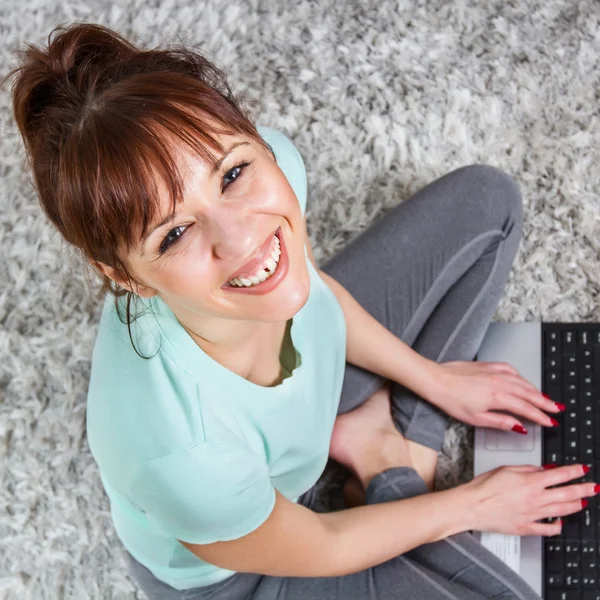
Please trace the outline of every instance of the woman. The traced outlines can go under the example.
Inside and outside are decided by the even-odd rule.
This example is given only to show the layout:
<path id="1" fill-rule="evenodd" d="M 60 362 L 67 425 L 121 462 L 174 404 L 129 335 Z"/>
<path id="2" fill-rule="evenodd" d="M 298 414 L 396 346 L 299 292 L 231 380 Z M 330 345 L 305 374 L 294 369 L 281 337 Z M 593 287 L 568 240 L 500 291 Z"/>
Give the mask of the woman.
<path id="1" fill-rule="evenodd" d="M 526 432 L 519 416 L 548 427 L 563 407 L 549 400 L 507 364 L 472 362 L 500 298 L 522 235 L 522 200 L 516 181 L 496 168 L 477 164 L 450 172 L 394 208 L 320 269 L 314 261 L 306 229 L 306 174 L 300 154 L 288 138 L 268 127 L 256 127 L 232 94 L 224 75 L 203 57 L 186 48 L 141 50 L 110 30 L 91 24 L 77 24 L 51 33 L 47 48 L 29 47 L 14 73 L 13 108 L 28 153 L 43 210 L 65 239 L 79 249 L 103 279 L 106 298 L 93 356 L 87 415 L 88 440 L 110 502 L 116 532 L 126 548 L 132 574 L 150 599 L 347 599 L 538 598 L 519 577 L 478 543 L 469 530 L 550 536 L 561 532 L 560 516 L 576 512 L 599 487 L 587 481 L 556 487 L 583 476 L 582 464 L 550 469 L 530 466 L 497 468 L 451 490 L 433 491 L 436 462 L 449 415 L 473 425 Z M 315 486 L 330 455 L 356 476 L 346 490 L 348 509 L 324 514 L 311 510 Z"/>

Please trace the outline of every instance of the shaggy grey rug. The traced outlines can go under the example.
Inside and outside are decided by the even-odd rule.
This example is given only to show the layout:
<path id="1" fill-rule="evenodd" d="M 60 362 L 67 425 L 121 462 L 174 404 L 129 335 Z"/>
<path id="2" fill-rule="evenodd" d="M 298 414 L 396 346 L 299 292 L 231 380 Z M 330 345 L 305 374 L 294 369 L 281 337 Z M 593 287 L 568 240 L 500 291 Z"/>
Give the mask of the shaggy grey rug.
<path id="1" fill-rule="evenodd" d="M 309 182 L 308 224 L 317 262 L 321 265 L 376 219 L 435 178 L 459 166 L 477 162 L 491 163 L 513 173 L 521 184 L 526 204 L 525 237 L 494 320 L 599 320 L 600 264 L 599 183 L 600 169 L 600 5 L 593 0 L 455 0 L 300 1 L 287 3 L 268 0 L 223 1 L 141 0 L 122 2 L 4 0 L 0 8 L 2 74 L 15 64 L 12 49 L 26 41 L 42 43 L 54 25 L 80 20 L 99 22 L 145 44 L 178 41 L 195 44 L 226 69 L 236 90 L 247 89 L 258 124 L 274 126 L 292 138 L 306 161 Z M 44 221 L 23 164 L 23 156 L 6 93 L 1 96 L 0 241 L 0 410 L 1 461 L 0 512 L 0 596 L 7 599 L 106 598 L 143 598 L 128 577 L 96 467 L 90 455 L 84 431 L 85 402 L 91 356 L 101 304 L 79 264 Z M 472 431 L 454 424 L 449 430 L 440 465 L 439 484 L 444 488 L 470 479 Z M 322 506 L 339 507 L 340 471 L 328 466 Z"/>

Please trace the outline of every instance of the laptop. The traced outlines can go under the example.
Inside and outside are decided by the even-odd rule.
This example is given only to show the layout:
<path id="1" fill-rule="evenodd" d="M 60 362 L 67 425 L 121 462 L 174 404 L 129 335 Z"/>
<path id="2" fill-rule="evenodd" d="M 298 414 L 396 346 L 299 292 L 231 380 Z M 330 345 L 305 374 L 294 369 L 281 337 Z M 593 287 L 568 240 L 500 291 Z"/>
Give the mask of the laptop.
<path id="1" fill-rule="evenodd" d="M 535 322 L 507 323 L 491 322 L 476 356 L 477 361 L 509 363 L 519 371 L 520 375 L 556 401 L 566 405 L 565 412 L 551 415 L 561 423 L 557 428 L 543 427 L 520 418 L 529 433 L 525 435 L 486 428 L 476 428 L 474 446 L 474 476 L 503 465 L 584 463 L 591 467 L 591 472 L 572 483 L 583 481 L 600 481 L 600 435 L 593 435 L 600 430 L 600 395 L 600 323 L 557 323 Z M 565 518 L 561 535 L 550 537 L 530 536 L 518 537 L 486 532 L 475 532 L 482 544 L 517 572 L 545 600 L 600 600 L 599 554 L 600 528 L 600 502 L 591 497 L 587 508 Z"/>

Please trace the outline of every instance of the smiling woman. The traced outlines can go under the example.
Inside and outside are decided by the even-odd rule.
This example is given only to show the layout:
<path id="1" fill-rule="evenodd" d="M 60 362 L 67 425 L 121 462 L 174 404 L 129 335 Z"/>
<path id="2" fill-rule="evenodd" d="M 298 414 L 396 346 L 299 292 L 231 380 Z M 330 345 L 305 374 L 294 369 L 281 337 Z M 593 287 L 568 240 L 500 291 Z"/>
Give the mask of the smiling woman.
<path id="1" fill-rule="evenodd" d="M 306 228 L 307 175 L 301 155 L 288 137 L 268 127 L 255 125 L 232 93 L 222 72 L 198 53 L 185 47 L 142 49 L 102 26 L 79 23 L 52 31 L 46 48 L 28 47 L 22 54 L 13 91 L 13 110 L 29 156 L 42 208 L 64 239 L 77 248 L 101 277 L 104 305 L 93 352 L 86 413 L 87 438 L 109 501 L 114 528 L 127 552 L 132 575 L 151 599 L 271 600 L 277 599 L 375 600 L 379 598 L 480 599 L 491 597 L 532 600 L 536 594 L 465 532 L 478 526 L 490 531 L 556 534 L 558 525 L 536 523 L 541 518 L 576 512 L 572 502 L 550 500 L 546 489 L 580 475 L 575 464 L 553 472 L 504 470 L 451 490 L 429 493 L 428 482 L 444 437 L 446 417 L 432 404 L 445 388 L 459 388 L 463 397 L 452 402 L 468 415 L 478 408 L 506 407 L 510 394 L 490 393 L 509 377 L 487 367 L 476 367 L 481 393 L 477 399 L 458 368 L 445 370 L 400 339 L 410 334 L 438 358 L 449 349 L 471 360 L 474 340 L 481 339 L 507 278 L 521 236 L 521 199 L 512 179 L 490 166 L 459 169 L 424 189 L 417 199 L 397 207 L 320 270 L 316 267 Z M 330 456 L 353 471 L 368 505 L 327 513 L 314 510 L 315 490 Z M 592 485 L 570 486 L 572 498 L 582 498 Z M 425 397 L 415 397 L 389 382 L 410 384 Z M 428 461 L 428 472 L 414 459 L 416 447 Z"/>

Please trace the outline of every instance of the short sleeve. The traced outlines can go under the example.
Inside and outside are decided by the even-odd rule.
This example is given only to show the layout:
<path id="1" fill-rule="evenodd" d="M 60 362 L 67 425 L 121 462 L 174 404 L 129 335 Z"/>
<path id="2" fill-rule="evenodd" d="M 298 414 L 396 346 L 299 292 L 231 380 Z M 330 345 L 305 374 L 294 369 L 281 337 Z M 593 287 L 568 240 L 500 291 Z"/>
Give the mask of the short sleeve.
<path id="1" fill-rule="evenodd" d="M 271 147 L 274 153 L 279 167 L 284 173 L 296 195 L 300 204 L 302 214 L 305 214 L 307 199 L 307 176 L 304 162 L 300 153 L 296 147 L 290 139 L 282 133 L 274 129 L 263 126 L 258 126 L 257 129 L 262 137 Z"/>
<path id="2" fill-rule="evenodd" d="M 267 464 L 240 444 L 233 442 L 204 442 L 187 449 L 179 450 L 146 462 L 139 466 L 132 482 L 131 495 L 134 502 L 150 521 L 164 533 L 186 542 L 203 544 L 236 539 L 250 533 L 266 521 L 275 504 L 275 491 L 270 480 Z"/>

